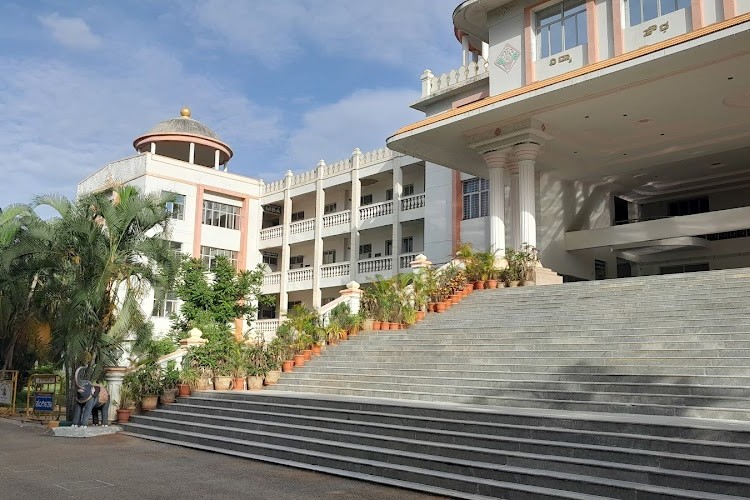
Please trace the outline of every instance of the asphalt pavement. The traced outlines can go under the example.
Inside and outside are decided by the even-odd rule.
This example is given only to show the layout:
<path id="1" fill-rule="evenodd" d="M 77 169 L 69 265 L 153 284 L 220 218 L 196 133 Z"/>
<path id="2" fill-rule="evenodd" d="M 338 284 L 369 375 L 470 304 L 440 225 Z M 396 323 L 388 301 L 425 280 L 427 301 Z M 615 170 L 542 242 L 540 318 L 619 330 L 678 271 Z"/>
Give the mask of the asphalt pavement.
<path id="1" fill-rule="evenodd" d="M 54 437 L 39 423 L 0 418 L 0 496 L 1 500 L 93 498 L 154 499 L 280 499 L 303 498 L 307 499 L 408 500 L 434 500 L 439 497 L 314 472 L 153 442 L 120 434 L 85 438 L 70 438 Z"/>

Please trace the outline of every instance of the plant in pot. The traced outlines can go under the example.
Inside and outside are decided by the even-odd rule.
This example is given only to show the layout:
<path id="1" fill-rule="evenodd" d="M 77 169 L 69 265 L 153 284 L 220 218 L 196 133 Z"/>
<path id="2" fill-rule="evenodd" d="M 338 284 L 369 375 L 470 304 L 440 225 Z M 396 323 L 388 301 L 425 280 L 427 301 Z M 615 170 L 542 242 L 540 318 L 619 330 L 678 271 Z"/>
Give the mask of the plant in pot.
<path id="1" fill-rule="evenodd" d="M 197 384 L 200 377 L 198 370 L 184 363 L 184 357 L 183 360 L 183 367 L 179 374 L 179 382 L 177 385 L 179 397 L 186 397 L 191 395 L 191 390 L 196 387 Z"/>
<path id="2" fill-rule="evenodd" d="M 159 398 L 161 403 L 166 404 L 170 404 L 174 402 L 177 396 L 177 385 L 179 382 L 179 371 L 176 367 L 175 361 L 168 361 L 166 369 L 162 370 L 161 391 Z"/>
<path id="3" fill-rule="evenodd" d="M 147 411 L 155 409 L 158 403 L 158 396 L 161 392 L 162 382 L 161 367 L 154 361 L 147 361 L 138 368 L 135 373 L 138 388 L 137 395 L 140 401 L 142 411 Z"/>
<path id="4" fill-rule="evenodd" d="M 246 355 L 244 345 L 238 342 L 234 342 L 229 351 L 230 356 L 227 362 L 228 368 L 231 374 L 232 380 L 232 390 L 244 390 L 245 384 L 245 378 L 247 374 L 247 370 Z"/>
<path id="5" fill-rule="evenodd" d="M 265 365 L 267 370 L 264 382 L 267 385 L 272 385 L 278 382 L 281 372 L 283 360 L 283 347 L 276 337 L 265 347 L 264 351 Z"/>
<path id="6" fill-rule="evenodd" d="M 124 423 L 128 422 L 133 411 L 135 409 L 137 396 L 138 384 L 134 371 L 125 376 L 120 390 L 119 401 L 114 402 L 117 407 L 117 423 Z"/>
<path id="7" fill-rule="evenodd" d="M 245 364 L 247 372 L 247 390 L 258 390 L 262 389 L 264 378 L 268 370 L 267 365 L 265 349 L 263 343 L 255 343 L 246 347 L 245 352 Z"/>

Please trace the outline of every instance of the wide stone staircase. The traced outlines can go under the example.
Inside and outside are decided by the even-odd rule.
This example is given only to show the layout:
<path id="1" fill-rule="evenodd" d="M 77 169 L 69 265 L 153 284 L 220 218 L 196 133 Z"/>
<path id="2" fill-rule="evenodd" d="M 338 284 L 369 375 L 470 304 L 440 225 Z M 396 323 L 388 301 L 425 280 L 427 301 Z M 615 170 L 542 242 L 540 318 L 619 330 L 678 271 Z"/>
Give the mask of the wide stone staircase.
<path id="1" fill-rule="evenodd" d="M 425 321 L 405 331 L 367 332 L 334 347 L 293 373 L 284 375 L 274 390 L 256 394 L 233 392 L 199 394 L 133 419 L 126 431 L 146 438 L 462 498 L 546 498 L 707 499 L 750 498 L 750 269 L 734 270 L 524 288 L 477 291 L 443 314 L 430 313 Z"/>

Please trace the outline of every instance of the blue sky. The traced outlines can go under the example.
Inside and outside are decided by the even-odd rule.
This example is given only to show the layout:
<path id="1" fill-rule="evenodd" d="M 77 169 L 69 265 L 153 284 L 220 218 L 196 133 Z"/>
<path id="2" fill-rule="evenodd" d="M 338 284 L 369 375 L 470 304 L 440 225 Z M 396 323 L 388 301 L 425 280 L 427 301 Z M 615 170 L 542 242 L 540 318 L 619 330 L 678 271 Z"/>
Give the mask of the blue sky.
<path id="1" fill-rule="evenodd" d="M 194 118 L 210 126 L 236 152 L 229 170 L 269 181 L 281 178 L 287 169 L 298 171 L 312 169 L 320 158 L 330 162 L 347 157 L 356 146 L 365 151 L 383 146 L 385 138 L 401 126 L 423 116 L 407 106 L 419 97 L 421 72 L 427 68 L 438 74 L 460 66 L 460 46 L 452 35 L 451 13 L 458 0 L 380 0 L 371 2 L 324 0 L 243 1 L 239 0 L 123 1 L 118 2 L 5 0 L 0 21 L 0 159 L 4 182 L 0 183 L 0 206 L 29 201 L 34 194 L 58 193 L 73 197 L 77 182 L 110 161 L 133 154 L 132 141 L 160 120 L 178 116 L 182 105 L 191 106 Z"/>

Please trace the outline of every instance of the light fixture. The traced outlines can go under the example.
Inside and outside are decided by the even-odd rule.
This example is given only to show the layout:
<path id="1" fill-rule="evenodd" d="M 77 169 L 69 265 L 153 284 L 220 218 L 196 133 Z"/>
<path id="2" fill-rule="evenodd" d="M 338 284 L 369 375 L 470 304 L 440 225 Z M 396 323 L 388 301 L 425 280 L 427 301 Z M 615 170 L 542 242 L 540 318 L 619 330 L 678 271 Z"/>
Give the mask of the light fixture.
<path id="1" fill-rule="evenodd" d="M 362 186 L 368 186 L 376 184 L 378 182 L 377 179 L 371 178 L 363 178 L 365 179 L 361 179 L 360 182 Z"/>

